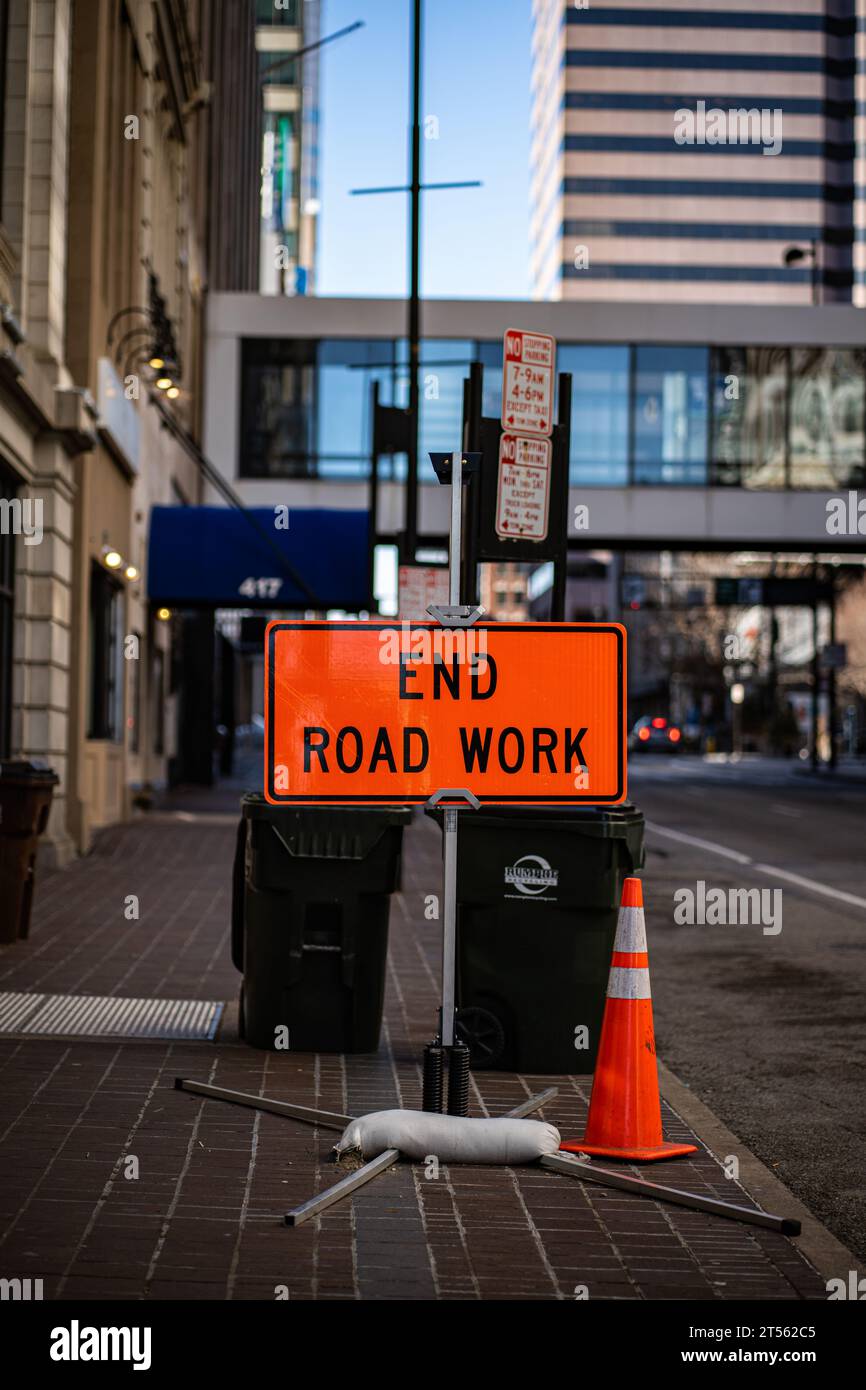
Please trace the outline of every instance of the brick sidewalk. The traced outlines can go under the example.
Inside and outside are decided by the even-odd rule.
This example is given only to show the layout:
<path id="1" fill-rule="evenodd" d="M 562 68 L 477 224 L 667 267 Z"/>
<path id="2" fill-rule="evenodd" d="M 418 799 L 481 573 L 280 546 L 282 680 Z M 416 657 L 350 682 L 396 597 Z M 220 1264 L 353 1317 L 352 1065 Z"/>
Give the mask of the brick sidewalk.
<path id="1" fill-rule="evenodd" d="M 440 924 L 423 920 L 424 895 L 439 890 L 439 831 L 423 818 L 407 830 L 404 889 L 393 902 L 385 1030 L 377 1055 L 345 1057 L 256 1052 L 236 1040 L 233 1008 L 215 1044 L 0 1038 L 0 1277 L 43 1279 L 45 1298 L 143 1299 L 274 1299 L 279 1285 L 293 1298 L 434 1299 L 571 1299 L 583 1284 L 592 1299 L 826 1299 L 823 1281 L 786 1237 L 581 1183 L 531 1168 L 443 1167 L 438 1180 L 426 1180 L 422 1166 L 399 1165 L 323 1216 L 295 1230 L 284 1227 L 282 1214 L 337 1177 L 328 1155 L 335 1136 L 288 1120 L 178 1093 L 172 1086 L 176 1074 L 347 1113 L 420 1103 L 419 1057 L 435 1022 Z M 240 980 L 229 958 L 230 869 L 235 842 L 232 819 L 186 811 L 181 818 L 163 813 L 102 834 L 91 856 L 39 883 L 31 939 L 0 951 L 0 990 L 234 1000 Z M 582 1133 L 590 1079 L 485 1073 L 473 1077 L 473 1114 L 499 1114 L 549 1083 L 561 1089 L 543 1116 L 569 1135 Z M 706 1150 L 692 1158 L 652 1166 L 653 1180 L 750 1204 Z M 667 1108 L 665 1130 L 672 1140 L 697 1137 Z M 123 900 L 134 892 L 141 900 L 140 921 L 126 921 Z M 138 1160 L 138 1179 L 127 1178 L 130 1156 Z"/>

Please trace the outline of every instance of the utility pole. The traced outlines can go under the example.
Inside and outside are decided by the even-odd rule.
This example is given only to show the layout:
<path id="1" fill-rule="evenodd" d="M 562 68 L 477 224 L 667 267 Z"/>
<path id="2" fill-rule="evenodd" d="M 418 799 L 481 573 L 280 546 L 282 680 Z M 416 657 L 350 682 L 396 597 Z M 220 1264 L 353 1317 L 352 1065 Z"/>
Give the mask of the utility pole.
<path id="1" fill-rule="evenodd" d="M 420 270 L 421 114 L 422 46 L 423 0 L 414 0 L 413 27 L 411 169 L 410 178 L 410 291 L 408 307 L 409 392 L 409 427 L 404 544 L 404 562 L 414 564 L 417 546 L 419 414 L 420 323 Z"/>
<path id="2" fill-rule="evenodd" d="M 351 189 L 352 196 L 404 192 L 410 193 L 409 288 L 407 333 L 409 360 L 407 471 L 405 498 L 405 516 L 401 550 L 404 563 L 414 564 L 418 537 L 418 491 L 420 338 L 421 192 L 432 190 L 481 187 L 481 180 L 446 182 L 424 185 L 421 180 L 421 109 L 423 58 L 423 0 L 413 0 L 411 95 L 412 119 L 410 161 L 410 181 L 408 185 Z"/>

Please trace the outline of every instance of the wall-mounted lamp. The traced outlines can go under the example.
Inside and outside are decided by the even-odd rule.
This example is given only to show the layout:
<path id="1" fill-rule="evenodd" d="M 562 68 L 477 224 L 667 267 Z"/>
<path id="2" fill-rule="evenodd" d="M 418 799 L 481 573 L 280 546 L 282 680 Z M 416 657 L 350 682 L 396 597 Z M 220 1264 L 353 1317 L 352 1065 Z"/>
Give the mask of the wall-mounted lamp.
<path id="1" fill-rule="evenodd" d="M 116 549 L 107 545 L 103 547 L 102 554 L 103 562 L 108 569 L 113 570 L 118 570 L 123 563 L 123 557 Z"/>
<path id="2" fill-rule="evenodd" d="M 159 621 L 166 622 L 170 620 L 172 616 L 172 613 L 170 609 L 166 607 L 159 607 L 156 612 L 156 616 Z"/>
<path id="3" fill-rule="evenodd" d="M 820 299 L 820 290 L 819 243 L 817 239 L 812 239 L 807 246 L 792 245 L 787 248 L 783 254 L 783 261 L 786 267 L 791 267 L 805 261 L 811 261 L 811 299 L 813 304 L 818 304 Z"/>

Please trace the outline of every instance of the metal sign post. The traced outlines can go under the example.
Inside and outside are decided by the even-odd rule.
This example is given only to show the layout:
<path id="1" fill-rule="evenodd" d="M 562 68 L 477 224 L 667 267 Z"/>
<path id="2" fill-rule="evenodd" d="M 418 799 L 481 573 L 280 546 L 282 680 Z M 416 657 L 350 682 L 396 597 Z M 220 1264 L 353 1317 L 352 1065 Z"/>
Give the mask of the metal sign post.
<path id="1" fill-rule="evenodd" d="M 464 594 L 477 595 L 479 562 L 492 561 L 538 564 L 553 561 L 554 580 L 550 598 L 549 621 L 566 621 L 566 578 L 568 554 L 569 466 L 571 427 L 571 374 L 559 373 L 557 380 L 557 410 L 553 411 L 551 380 L 555 367 L 555 344 L 552 339 L 508 329 L 504 343 L 503 408 L 499 419 L 484 416 L 482 412 L 484 378 L 481 363 L 473 363 L 464 386 L 463 428 L 468 449 L 481 449 L 486 460 L 498 460 L 498 467 L 485 467 L 472 496 L 466 550 Z M 533 363 L 529 381 L 521 371 L 516 348 L 519 342 L 521 358 L 527 343 Z"/>
<path id="2" fill-rule="evenodd" d="M 480 804 L 472 792 L 464 788 L 440 788 L 426 803 L 431 809 L 441 804 L 443 812 L 443 920 L 441 966 L 441 999 L 438 1037 L 425 1050 L 422 1106 L 425 1111 L 441 1111 L 443 1099 L 443 1050 L 447 1050 L 449 1062 L 448 1113 L 464 1117 L 468 1114 L 469 1068 L 469 1048 L 455 1039 L 456 996 L 455 977 L 456 943 L 458 815 L 459 803 L 477 810 Z M 444 627 L 470 627 L 484 612 L 481 606 L 460 604 L 462 509 L 462 486 L 478 468 L 481 454 L 455 452 L 450 454 L 431 453 L 430 457 L 439 482 L 451 486 L 449 549 L 449 605 L 430 604 L 427 611 Z"/>

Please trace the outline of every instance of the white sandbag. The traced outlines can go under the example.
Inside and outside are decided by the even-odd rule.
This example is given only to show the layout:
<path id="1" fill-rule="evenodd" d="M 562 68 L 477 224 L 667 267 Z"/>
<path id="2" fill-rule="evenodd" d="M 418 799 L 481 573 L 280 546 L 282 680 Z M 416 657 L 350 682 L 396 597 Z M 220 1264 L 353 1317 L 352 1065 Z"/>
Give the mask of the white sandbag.
<path id="1" fill-rule="evenodd" d="M 388 1149 L 397 1149 L 408 1158 L 422 1160 L 433 1154 L 442 1162 L 513 1164 L 529 1163 L 546 1154 L 557 1153 L 560 1143 L 560 1134 L 552 1125 L 540 1121 L 506 1118 L 462 1118 L 420 1111 L 396 1109 L 367 1114 L 354 1120 L 348 1125 L 336 1147 L 337 1154 L 356 1150 L 366 1158 L 372 1158 Z"/>

